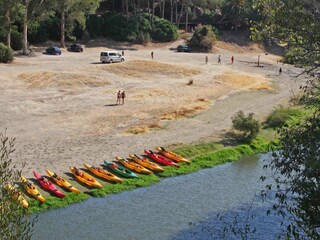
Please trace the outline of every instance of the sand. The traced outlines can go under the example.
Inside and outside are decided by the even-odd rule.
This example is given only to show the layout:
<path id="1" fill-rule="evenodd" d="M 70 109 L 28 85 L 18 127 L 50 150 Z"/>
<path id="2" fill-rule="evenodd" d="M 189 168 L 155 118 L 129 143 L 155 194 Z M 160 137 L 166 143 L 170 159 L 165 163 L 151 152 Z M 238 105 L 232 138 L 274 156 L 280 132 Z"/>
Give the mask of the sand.
<path id="1" fill-rule="evenodd" d="M 0 122 L 1 130 L 7 129 L 7 135 L 16 138 L 16 150 L 12 157 L 15 163 L 26 163 L 22 173 L 27 177 L 32 177 L 33 169 L 44 175 L 46 167 L 64 176 L 70 165 L 81 167 L 83 163 L 99 165 L 105 160 L 113 160 L 115 156 L 126 157 L 130 153 L 142 154 L 144 149 L 153 149 L 157 146 L 164 146 L 186 144 L 223 138 L 223 134 L 231 128 L 231 118 L 237 111 L 252 112 L 261 120 L 277 105 L 286 103 L 304 82 L 305 78 L 294 79 L 293 76 L 302 71 L 291 66 L 277 63 L 279 56 L 270 54 L 266 55 L 259 47 L 236 46 L 237 51 L 232 52 L 235 46 L 229 47 L 230 43 L 220 42 L 216 45 L 214 53 L 178 53 L 173 50 L 181 41 L 165 44 L 152 44 L 144 46 L 102 40 L 89 42 L 83 53 L 74 53 L 64 50 L 61 56 L 49 56 L 36 51 L 43 48 L 34 48 L 33 57 L 17 57 L 13 65 L 0 64 L 0 109 L 1 115 Z M 100 65 L 99 58 L 100 51 L 110 49 L 125 50 L 126 62 Z M 125 90 L 127 94 L 124 105 L 115 105 L 117 90 Z M 257 67 L 256 63 L 258 54 L 264 67 Z M 222 65 L 217 64 L 217 55 L 222 54 Z M 229 63 L 232 55 L 236 58 L 234 64 Z M 280 65 L 283 70 L 282 75 L 277 75 Z M 209 62 L 205 65 L 205 56 L 209 57 Z M 154 51 L 154 61 L 149 55 Z"/>

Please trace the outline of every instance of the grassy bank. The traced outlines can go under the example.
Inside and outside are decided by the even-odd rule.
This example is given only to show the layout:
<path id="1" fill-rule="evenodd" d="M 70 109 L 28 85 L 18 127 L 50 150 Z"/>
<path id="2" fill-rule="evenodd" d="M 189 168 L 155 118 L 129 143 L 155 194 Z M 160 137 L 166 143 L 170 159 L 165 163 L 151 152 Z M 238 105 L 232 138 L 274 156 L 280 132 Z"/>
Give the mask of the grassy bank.
<path id="1" fill-rule="evenodd" d="M 270 141 L 260 138 L 255 140 L 250 144 L 245 144 L 232 147 L 224 147 L 221 145 L 214 143 L 207 143 L 190 146 L 186 146 L 175 149 L 176 152 L 191 160 L 192 164 L 180 163 L 181 168 L 169 167 L 165 167 L 165 172 L 151 175 L 139 175 L 139 179 L 126 179 L 124 183 L 118 184 L 106 184 L 103 189 L 92 189 L 80 194 L 72 193 L 68 193 L 65 198 L 61 199 L 56 197 L 50 196 L 46 198 L 46 202 L 42 204 L 33 199 L 29 201 L 31 206 L 29 211 L 33 213 L 37 213 L 59 208 L 61 208 L 73 203 L 78 203 L 87 199 L 91 196 L 97 197 L 101 197 L 117 193 L 142 187 L 147 187 L 165 178 L 182 175 L 194 172 L 204 168 L 210 168 L 220 164 L 235 161 L 243 157 L 257 154 L 259 153 L 268 151 Z"/>

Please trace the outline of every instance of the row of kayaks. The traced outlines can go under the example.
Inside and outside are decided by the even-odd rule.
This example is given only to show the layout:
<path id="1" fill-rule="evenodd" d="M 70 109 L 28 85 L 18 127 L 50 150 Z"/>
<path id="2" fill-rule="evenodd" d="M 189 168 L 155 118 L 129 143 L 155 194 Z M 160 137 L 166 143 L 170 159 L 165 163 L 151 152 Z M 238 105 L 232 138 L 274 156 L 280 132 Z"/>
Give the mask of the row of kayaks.
<path id="1" fill-rule="evenodd" d="M 165 166 L 181 167 L 177 164 L 183 162 L 190 164 L 191 162 L 177 154 L 167 150 L 162 147 L 157 147 L 156 149 L 162 154 L 155 153 L 151 150 L 145 150 L 144 153 L 154 161 L 151 161 L 144 157 L 141 157 L 135 154 L 129 154 L 130 160 L 127 159 L 116 157 L 117 162 L 112 162 L 104 161 L 109 171 L 108 171 L 101 167 L 93 166 L 86 164 L 83 166 L 93 174 L 107 181 L 115 183 L 122 183 L 124 180 L 120 177 L 129 178 L 138 178 L 137 173 L 149 175 L 155 172 L 159 173 L 164 171 L 163 167 L 156 163 L 159 163 Z M 89 174 L 71 165 L 70 170 L 77 180 L 87 186 L 94 188 L 104 188 L 101 184 Z M 66 195 L 58 189 L 54 184 L 46 178 L 35 171 L 33 172 L 34 176 L 42 187 L 42 188 L 58 197 L 62 198 Z M 46 168 L 47 173 L 56 184 L 65 190 L 80 194 L 81 191 L 75 187 L 64 178 Z M 21 181 L 27 193 L 42 203 L 45 202 L 45 198 L 41 194 L 35 185 L 22 176 L 21 177 Z M 14 187 L 10 185 L 10 191 L 15 192 L 15 197 L 21 205 L 26 208 L 30 207 L 28 203 L 24 198 L 22 194 L 15 191 Z"/>

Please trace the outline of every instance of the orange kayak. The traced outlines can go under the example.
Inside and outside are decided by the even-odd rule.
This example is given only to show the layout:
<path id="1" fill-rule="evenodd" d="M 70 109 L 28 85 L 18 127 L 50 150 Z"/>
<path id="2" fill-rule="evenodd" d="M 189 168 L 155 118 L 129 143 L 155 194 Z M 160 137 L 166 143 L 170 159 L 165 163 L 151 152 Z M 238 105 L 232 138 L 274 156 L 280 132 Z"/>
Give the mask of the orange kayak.
<path id="1" fill-rule="evenodd" d="M 52 178 L 55 183 L 61 187 L 63 187 L 63 188 L 76 193 L 80 193 L 81 191 L 74 187 L 66 180 L 60 176 L 59 177 L 56 173 L 49 171 L 51 170 L 46 169 L 47 174 Z"/>
<path id="2" fill-rule="evenodd" d="M 177 154 L 167 150 L 162 147 L 157 147 L 156 149 L 162 154 L 167 157 L 177 162 L 184 162 L 189 164 L 192 163 L 188 160 Z"/>
<path id="3" fill-rule="evenodd" d="M 44 201 L 45 203 L 45 198 L 41 195 L 39 191 L 36 187 L 35 185 L 28 181 L 25 177 L 21 176 L 21 180 L 24 187 L 27 193 L 35 198 L 39 201 L 43 203 Z"/>
<path id="4" fill-rule="evenodd" d="M 119 157 L 116 157 L 117 162 L 118 161 L 124 166 L 129 169 L 138 173 L 145 174 L 152 174 L 152 172 L 146 168 L 137 163 L 130 161 L 127 160 Z"/>
<path id="5" fill-rule="evenodd" d="M 98 176 L 109 181 L 117 183 L 122 183 L 124 180 L 105 170 L 99 167 L 92 166 L 88 164 L 84 164 L 85 167 L 91 172 L 97 176 Z"/>
<path id="6" fill-rule="evenodd" d="M 156 172 L 163 172 L 164 170 L 163 168 L 156 164 L 152 162 L 151 162 L 145 158 L 142 158 L 135 154 L 131 154 L 130 152 L 129 156 L 132 160 L 141 165 L 144 166 L 144 167 Z"/>
<path id="7" fill-rule="evenodd" d="M 81 171 L 75 167 L 71 167 L 70 165 L 70 169 L 73 174 L 77 180 L 91 187 L 98 188 L 103 188 L 101 184 L 97 181 L 90 175 L 82 171 Z"/>

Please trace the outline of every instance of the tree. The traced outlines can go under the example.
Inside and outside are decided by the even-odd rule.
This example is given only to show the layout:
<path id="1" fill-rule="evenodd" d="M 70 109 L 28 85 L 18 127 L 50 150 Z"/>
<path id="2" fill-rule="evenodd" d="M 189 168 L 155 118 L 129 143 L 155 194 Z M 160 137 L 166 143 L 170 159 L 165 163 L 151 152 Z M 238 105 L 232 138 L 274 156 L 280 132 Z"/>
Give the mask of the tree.
<path id="1" fill-rule="evenodd" d="M 66 22 L 68 22 L 72 25 L 76 20 L 82 28 L 85 28 L 86 20 L 86 14 L 93 14 L 99 6 L 100 0 L 57 0 L 56 10 L 60 13 L 61 19 L 61 31 L 60 35 L 61 47 L 65 48 L 65 44 Z"/>
<path id="2" fill-rule="evenodd" d="M 14 185 L 14 183 L 18 181 L 21 175 L 21 171 L 14 165 L 12 163 L 11 155 L 14 151 L 14 139 L 10 139 L 4 134 L 0 132 L 0 233 L 1 239 L 15 240 L 18 239 L 24 239 L 26 240 L 31 239 L 33 228 L 34 221 L 27 218 L 22 214 L 25 210 L 23 208 L 18 202 L 13 200 L 7 189 L 8 184 Z"/>
<path id="3" fill-rule="evenodd" d="M 231 15 L 234 19 L 234 28 L 236 32 L 238 30 L 239 18 L 246 12 L 247 8 L 248 5 L 246 0 L 225 0 L 224 2 L 224 6 L 226 10 L 226 13 Z"/>
<path id="4" fill-rule="evenodd" d="M 0 19 L 4 18 L 3 19 L 3 22 L 6 22 L 5 26 L 6 30 L 7 40 L 7 46 L 10 47 L 11 47 L 11 39 L 12 25 L 17 11 L 19 0 L 0 0 Z"/>
<path id="5" fill-rule="evenodd" d="M 275 199 L 275 203 L 272 208 L 275 214 L 285 217 L 290 216 L 291 220 L 287 225 L 286 237 L 292 239 L 303 239 L 307 237 L 311 239 L 320 239 L 320 193 L 320 77 L 317 73 L 320 56 L 320 17 L 316 5 L 306 5 L 307 1 L 301 0 L 280 1 L 278 0 L 255 0 L 255 6 L 262 14 L 263 18 L 261 22 L 256 24 L 252 38 L 260 40 L 270 39 L 276 41 L 281 41 L 287 44 L 288 48 L 298 48 L 300 53 L 293 60 L 294 63 L 298 63 L 305 66 L 305 73 L 309 74 L 309 80 L 307 85 L 303 87 L 304 93 L 299 101 L 307 107 L 311 106 L 315 111 L 313 117 L 308 118 L 305 122 L 298 126 L 293 126 L 280 130 L 280 148 L 273 152 L 273 156 L 270 163 L 264 166 L 271 170 L 275 185 L 267 185 L 267 190 L 262 192 L 262 196 L 266 197 L 270 191 L 274 193 Z M 266 180 L 265 175 L 261 179 Z"/>
<path id="6" fill-rule="evenodd" d="M 28 26 L 29 22 L 33 19 L 42 19 L 46 17 L 50 14 L 50 12 L 52 5 L 52 1 L 48 0 L 23 0 L 24 12 L 23 29 L 22 40 L 22 53 L 25 55 L 29 54 L 28 53 Z"/>
<path id="7" fill-rule="evenodd" d="M 256 137 L 259 132 L 260 128 L 260 124 L 258 120 L 256 120 L 253 118 L 254 114 L 253 113 L 249 113 L 247 116 L 242 112 L 244 111 L 238 111 L 232 118 L 233 128 L 241 132 L 242 132 L 242 138 L 245 140 L 250 141 Z"/>

